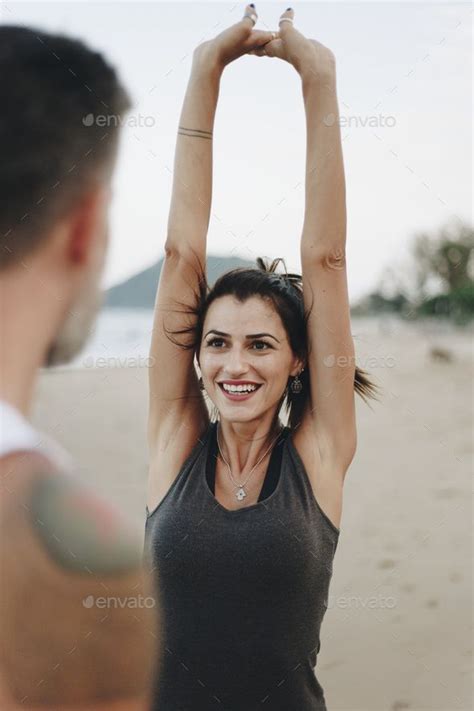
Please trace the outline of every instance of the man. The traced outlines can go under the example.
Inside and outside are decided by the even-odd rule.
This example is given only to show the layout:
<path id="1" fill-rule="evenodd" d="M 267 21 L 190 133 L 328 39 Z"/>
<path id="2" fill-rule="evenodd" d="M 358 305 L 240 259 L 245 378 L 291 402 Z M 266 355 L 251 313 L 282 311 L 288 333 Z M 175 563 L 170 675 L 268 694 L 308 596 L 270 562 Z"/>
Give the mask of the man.
<path id="1" fill-rule="evenodd" d="M 111 180 L 117 153 L 120 119 L 131 106 L 113 68 L 102 57 L 79 41 L 23 27 L 1 26 L 0 37 L 0 337 L 0 709 L 46 709 L 50 711 L 143 711 L 148 708 L 150 687 L 159 662 L 158 611 L 151 581 L 142 567 L 142 542 L 121 514 L 85 488 L 76 477 L 72 461 L 59 445 L 34 429 L 28 421 L 39 367 L 67 362 L 79 352 L 87 338 L 100 304 L 100 279 L 107 248 Z"/>

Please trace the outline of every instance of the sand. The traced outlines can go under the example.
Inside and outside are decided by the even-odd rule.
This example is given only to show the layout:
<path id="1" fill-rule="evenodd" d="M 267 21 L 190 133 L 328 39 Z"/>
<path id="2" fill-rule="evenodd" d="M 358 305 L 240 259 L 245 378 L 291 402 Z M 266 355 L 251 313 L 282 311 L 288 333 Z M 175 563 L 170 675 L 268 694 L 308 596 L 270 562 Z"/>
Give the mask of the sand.
<path id="1" fill-rule="evenodd" d="M 428 323 L 406 325 L 394 320 L 352 320 L 358 365 L 368 369 L 384 389 L 382 400 L 369 407 L 357 397 L 358 450 L 346 477 L 340 539 L 336 554 L 327 613 L 323 623 L 317 673 L 331 711 L 393 711 L 431 709 L 467 711 L 472 708 L 472 532 L 471 503 L 473 447 L 472 434 L 472 333 Z M 146 423 L 147 407 L 147 368 L 100 369 L 43 371 L 38 382 L 33 418 L 34 424 L 57 439 L 76 458 L 79 474 L 102 494 L 110 498 L 143 528 L 147 471 Z M 428 356 L 430 348 L 450 349 L 453 361 L 434 360 Z"/>

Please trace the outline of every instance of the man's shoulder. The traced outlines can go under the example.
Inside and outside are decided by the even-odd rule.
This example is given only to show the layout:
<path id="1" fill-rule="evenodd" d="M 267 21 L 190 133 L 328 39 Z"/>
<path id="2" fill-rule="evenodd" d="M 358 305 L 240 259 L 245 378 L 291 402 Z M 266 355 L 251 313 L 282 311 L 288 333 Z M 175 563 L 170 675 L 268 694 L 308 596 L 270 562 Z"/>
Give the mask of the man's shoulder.
<path id="1" fill-rule="evenodd" d="M 136 529 L 119 509 L 99 495 L 72 471 L 61 469 L 57 463 L 42 453 L 33 451 L 19 451 L 0 458 L 0 479 L 2 486 L 0 509 L 5 526 L 12 526 L 12 519 L 21 520 L 30 530 L 31 534 L 59 566 L 69 569 L 112 574 L 133 569 L 141 565 L 141 541 Z"/>
<path id="2" fill-rule="evenodd" d="M 135 529 L 121 512 L 98 495 L 75 475 L 61 470 L 45 456 L 35 452 L 16 452 L 0 459 L 0 476 L 7 473 L 6 486 L 0 489 L 0 628 L 0 675 L 4 674 L 14 699 L 26 699 L 49 708 L 63 708 L 67 705 L 85 705 L 93 700 L 138 698 L 148 691 L 152 671 L 157 668 L 158 660 L 156 643 L 159 617 L 152 577 L 143 565 L 143 542 Z"/>
<path id="3" fill-rule="evenodd" d="M 0 397 L 0 461 L 7 458 L 13 458 L 20 462 L 31 453 L 45 456 L 50 461 L 55 463 L 60 468 L 72 469 L 74 464 L 70 455 L 55 439 L 48 434 L 36 428 L 24 415 L 19 409 Z"/>

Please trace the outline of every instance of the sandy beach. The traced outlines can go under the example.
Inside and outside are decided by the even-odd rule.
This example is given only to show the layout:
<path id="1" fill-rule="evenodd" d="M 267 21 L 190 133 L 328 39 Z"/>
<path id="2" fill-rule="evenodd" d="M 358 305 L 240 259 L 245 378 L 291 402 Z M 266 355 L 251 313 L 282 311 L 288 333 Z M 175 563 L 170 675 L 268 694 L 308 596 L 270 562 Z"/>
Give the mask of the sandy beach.
<path id="1" fill-rule="evenodd" d="M 380 403 L 373 400 L 370 407 L 357 397 L 358 450 L 346 477 L 340 539 L 336 554 L 327 613 L 324 619 L 317 673 L 331 711 L 393 711 L 430 709 L 467 711 L 472 708 L 472 533 L 471 520 L 472 458 L 472 332 L 426 324 L 406 324 L 391 320 L 354 320 L 352 329 L 358 364 L 368 370 L 383 389 Z M 146 422 L 147 412 L 147 371 L 146 367 L 43 370 L 37 385 L 33 421 L 38 428 L 56 438 L 75 458 L 80 475 L 103 495 L 115 502 L 143 529 L 147 472 Z M 430 348 L 449 349 L 453 360 L 431 358 Z"/>

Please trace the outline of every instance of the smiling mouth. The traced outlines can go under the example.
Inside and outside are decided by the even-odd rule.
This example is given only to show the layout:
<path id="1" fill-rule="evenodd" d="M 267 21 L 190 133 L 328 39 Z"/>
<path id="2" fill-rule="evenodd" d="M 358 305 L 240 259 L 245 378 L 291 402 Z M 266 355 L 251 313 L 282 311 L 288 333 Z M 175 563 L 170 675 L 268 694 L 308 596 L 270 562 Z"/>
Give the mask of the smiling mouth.
<path id="1" fill-rule="evenodd" d="M 219 387 L 223 393 L 228 399 L 236 401 L 239 400 L 244 400 L 249 398 L 255 394 L 260 388 L 261 384 L 258 385 L 254 390 L 248 391 L 232 391 L 225 390 L 222 383 L 218 383 Z"/>

